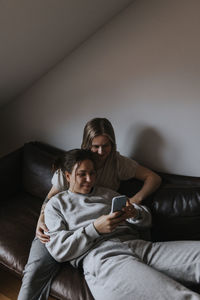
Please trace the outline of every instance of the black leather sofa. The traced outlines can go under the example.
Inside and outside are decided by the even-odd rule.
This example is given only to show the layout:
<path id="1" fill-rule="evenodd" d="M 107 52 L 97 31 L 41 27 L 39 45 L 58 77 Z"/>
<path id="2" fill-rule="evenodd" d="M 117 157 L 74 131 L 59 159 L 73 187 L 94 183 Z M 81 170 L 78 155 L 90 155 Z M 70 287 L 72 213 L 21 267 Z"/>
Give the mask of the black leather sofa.
<path id="1" fill-rule="evenodd" d="M 0 267 L 12 272 L 18 277 L 22 277 L 22 272 L 27 260 L 30 246 L 35 234 L 35 229 L 41 206 L 45 197 L 51 186 L 52 169 L 52 165 L 56 157 L 63 153 L 64 151 L 39 142 L 31 142 L 26 144 L 21 148 L 0 159 L 0 188 L 1 192 L 0 201 L 1 205 L 0 216 Z M 144 202 L 151 209 L 153 217 L 153 224 L 151 232 L 152 241 L 185 240 L 200 240 L 200 178 L 194 177 L 165 174 L 160 174 L 163 180 L 161 187 L 150 197 Z M 81 270 L 73 268 L 69 263 L 63 263 L 60 271 L 52 283 L 51 295 L 59 299 L 76 300 L 92 300 L 93 298 L 89 290 L 85 281 Z M 133 179 L 121 183 L 120 192 L 129 196 L 135 193 L 141 186 L 141 182 Z M 199 286 L 189 287 L 198 292 L 200 291 Z"/>

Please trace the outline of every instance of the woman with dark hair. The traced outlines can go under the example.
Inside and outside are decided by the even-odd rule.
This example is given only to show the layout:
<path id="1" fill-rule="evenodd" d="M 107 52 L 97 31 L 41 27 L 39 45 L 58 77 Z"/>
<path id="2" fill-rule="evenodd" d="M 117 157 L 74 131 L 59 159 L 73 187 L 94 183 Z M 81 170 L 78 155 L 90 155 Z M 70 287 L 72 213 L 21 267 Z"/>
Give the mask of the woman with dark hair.
<path id="1" fill-rule="evenodd" d="M 112 125 L 108 119 L 104 118 L 94 118 L 86 124 L 83 132 L 82 149 L 90 150 L 95 155 L 96 173 L 96 185 L 106 187 L 116 191 L 119 189 L 121 179 L 122 180 L 126 180 L 134 177 L 144 182 L 141 190 L 130 198 L 130 202 L 139 204 L 144 199 L 158 188 L 161 182 L 161 178 L 157 174 L 146 168 L 140 165 L 136 161 L 121 155 L 116 150 L 116 143 L 114 130 Z M 36 230 L 36 239 L 34 239 L 27 264 L 24 271 L 24 276 L 19 299 L 20 300 L 39 299 L 37 298 L 30 298 L 30 295 L 34 295 L 33 291 L 43 289 L 44 294 L 48 286 L 47 282 L 52 279 L 59 267 L 58 263 L 52 259 L 43 244 L 49 241 L 49 237 L 46 233 L 48 229 L 44 221 L 44 208 L 51 197 L 67 189 L 67 181 L 61 166 L 58 169 L 54 174 L 52 180 L 52 187 L 45 200 L 42 207 Z M 33 288 L 30 293 L 30 281 L 32 282 L 36 276 L 35 287 L 33 283 L 31 284 Z M 35 252 L 37 252 L 37 263 L 35 257 Z M 43 278 L 41 281 L 37 278 Z"/>
<path id="2" fill-rule="evenodd" d="M 104 300 L 141 299 L 145 300 L 160 299 L 179 299 L 184 300 L 189 299 L 198 300 L 200 296 L 186 288 L 181 283 L 187 284 L 198 283 L 200 279 L 200 241 L 183 241 L 152 243 L 141 239 L 139 229 L 151 226 L 151 214 L 145 206 L 131 203 L 127 199 L 127 206 L 123 208 L 123 212 L 119 211 L 111 213 L 111 206 L 112 198 L 120 194 L 107 188 L 95 186 L 96 171 L 93 158 L 88 150 L 74 149 L 66 153 L 63 168 L 65 177 L 68 183 L 68 189 L 51 198 L 45 208 L 45 220 L 49 230 L 50 239 L 45 246 L 53 258 L 59 262 L 69 262 L 75 267 L 82 266 L 85 278 L 95 300 Z"/>

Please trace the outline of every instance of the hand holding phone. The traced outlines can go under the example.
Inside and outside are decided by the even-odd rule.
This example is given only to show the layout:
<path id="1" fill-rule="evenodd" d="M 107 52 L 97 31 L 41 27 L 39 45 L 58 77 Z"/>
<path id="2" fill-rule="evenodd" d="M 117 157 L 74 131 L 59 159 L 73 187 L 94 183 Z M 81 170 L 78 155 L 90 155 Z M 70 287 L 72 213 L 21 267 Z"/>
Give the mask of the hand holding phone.
<path id="1" fill-rule="evenodd" d="M 122 208 L 126 206 L 127 198 L 125 195 L 120 195 L 122 196 L 117 196 L 112 199 L 111 213 L 118 211 L 122 211 Z"/>

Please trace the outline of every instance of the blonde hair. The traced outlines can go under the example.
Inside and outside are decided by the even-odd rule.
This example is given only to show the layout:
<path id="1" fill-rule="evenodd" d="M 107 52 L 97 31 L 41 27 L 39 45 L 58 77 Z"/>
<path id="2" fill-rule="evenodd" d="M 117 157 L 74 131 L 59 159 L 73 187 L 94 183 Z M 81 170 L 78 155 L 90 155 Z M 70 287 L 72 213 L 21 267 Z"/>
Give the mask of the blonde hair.
<path id="1" fill-rule="evenodd" d="M 116 142 L 114 130 L 112 125 L 108 119 L 104 118 L 94 118 L 86 123 L 85 128 L 84 126 L 83 137 L 81 147 L 83 149 L 90 150 L 92 145 L 92 140 L 97 136 L 104 135 L 108 137 L 111 143 L 112 147 L 112 151 L 116 151 Z"/>

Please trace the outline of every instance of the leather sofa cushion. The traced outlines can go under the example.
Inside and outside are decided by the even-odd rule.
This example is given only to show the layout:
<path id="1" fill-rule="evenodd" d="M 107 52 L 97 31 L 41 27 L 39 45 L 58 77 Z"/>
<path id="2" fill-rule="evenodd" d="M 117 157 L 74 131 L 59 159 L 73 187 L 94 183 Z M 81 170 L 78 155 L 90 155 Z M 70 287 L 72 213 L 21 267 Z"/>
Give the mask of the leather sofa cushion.
<path id="1" fill-rule="evenodd" d="M 79 269 L 77 269 L 73 267 L 68 262 L 66 263 L 62 263 L 61 265 L 61 269 L 55 278 L 52 283 L 51 290 L 51 295 L 61 300 L 66 299 L 90 300 L 94 299 L 90 291 L 84 278 L 83 271 Z"/>
<path id="2" fill-rule="evenodd" d="M 30 247 L 35 234 L 35 230 L 41 205 L 41 200 L 34 197 L 26 193 L 20 193 L 15 196 L 9 197 L 6 202 L 1 208 L 0 213 L 1 226 L 0 227 L 0 250 L 0 262 L 11 270 L 17 273 L 22 275 L 23 268 L 27 260 Z"/>

